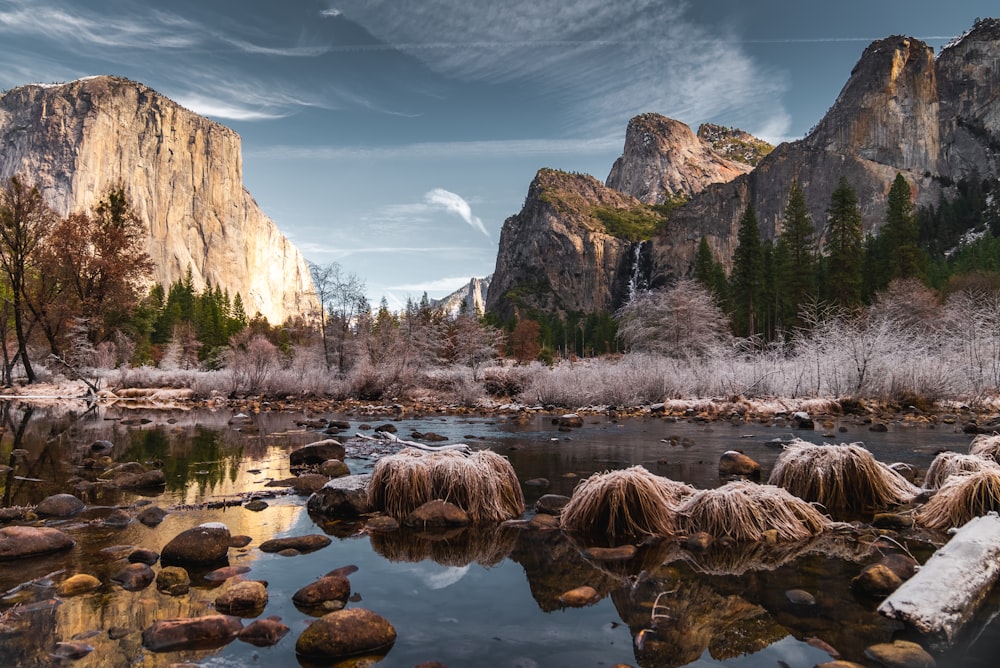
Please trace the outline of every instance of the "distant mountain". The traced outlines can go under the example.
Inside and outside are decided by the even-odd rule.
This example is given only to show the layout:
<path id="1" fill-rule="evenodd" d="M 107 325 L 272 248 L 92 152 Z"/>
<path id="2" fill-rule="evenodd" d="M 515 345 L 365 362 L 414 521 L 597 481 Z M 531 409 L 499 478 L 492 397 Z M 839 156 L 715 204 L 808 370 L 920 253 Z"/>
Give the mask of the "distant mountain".
<path id="1" fill-rule="evenodd" d="M 819 239 L 824 231 L 830 195 L 843 175 L 857 192 L 866 232 L 876 231 L 884 219 L 888 190 L 897 173 L 904 175 L 918 205 L 935 204 L 942 195 L 953 196 L 955 183 L 968 176 L 996 179 L 1000 172 L 1000 20 L 986 18 L 935 55 L 929 46 L 913 37 L 893 36 L 874 42 L 865 49 L 833 106 L 805 138 L 773 148 L 740 131 L 705 124 L 694 137 L 687 125 L 655 114 L 638 115 L 629 122 L 623 155 L 614 163 L 606 187 L 623 194 L 619 201 L 584 177 L 540 171 L 532 183 L 521 212 L 505 221 L 487 306 L 506 319 L 521 307 L 551 312 L 611 310 L 621 303 L 635 284 L 655 286 L 691 272 L 698 244 L 705 236 L 716 258 L 730 268 L 740 219 L 749 204 L 754 207 L 764 238 L 775 238 L 781 231 L 781 221 L 793 179 L 801 184 Z M 619 218 L 633 220 L 644 215 L 636 205 L 664 203 L 679 196 L 691 197 L 647 237 L 623 234 L 598 220 L 608 206 L 620 208 Z"/>
<path id="2" fill-rule="evenodd" d="M 0 94 L 0 180 L 16 174 L 39 187 L 49 205 L 61 216 L 90 208 L 114 185 L 121 182 L 149 232 L 146 249 L 156 265 L 154 280 L 168 286 L 191 270 L 196 289 L 208 282 L 242 298 L 250 315 L 259 312 L 275 324 L 318 307 L 306 260 L 260 209 L 242 183 L 241 137 L 232 130 L 189 111 L 141 83 L 103 75 L 59 85 L 26 85 Z"/>
<path id="3" fill-rule="evenodd" d="M 444 298 L 432 300 L 432 305 L 441 308 L 450 315 L 456 315 L 463 312 L 470 314 L 481 314 L 485 312 L 486 295 L 492 279 L 492 275 L 482 278 L 472 278 L 470 282 Z"/>

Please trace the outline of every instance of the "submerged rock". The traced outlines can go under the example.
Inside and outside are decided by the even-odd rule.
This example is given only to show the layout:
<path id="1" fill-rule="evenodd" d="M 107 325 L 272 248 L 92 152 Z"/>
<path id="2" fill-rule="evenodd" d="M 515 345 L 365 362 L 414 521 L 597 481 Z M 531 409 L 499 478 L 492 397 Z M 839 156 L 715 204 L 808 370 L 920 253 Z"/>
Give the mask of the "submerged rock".
<path id="1" fill-rule="evenodd" d="M 857 576 L 851 580 L 851 588 L 860 594 L 874 598 L 884 598 L 897 589 L 902 583 L 902 579 L 889 567 L 881 563 L 876 563 L 868 566 Z"/>
<path id="2" fill-rule="evenodd" d="M 730 450 L 722 454 L 719 464 L 719 477 L 745 477 L 753 479 L 759 479 L 761 474 L 761 468 L 759 463 L 743 453 L 735 450 Z"/>
<path id="3" fill-rule="evenodd" d="M 43 499 L 36 507 L 35 512 L 39 515 L 45 517 L 71 517 L 81 512 L 85 507 L 84 502 L 71 494 L 56 494 Z"/>
<path id="4" fill-rule="evenodd" d="M 252 644 L 259 647 L 270 646 L 277 644 L 289 631 L 289 627 L 281 622 L 280 618 L 276 617 L 271 617 L 254 621 L 237 634 L 237 638 L 242 641 Z"/>
<path id="5" fill-rule="evenodd" d="M 169 512 L 156 506 L 151 506 L 143 510 L 137 517 L 138 521 L 147 526 L 155 526 L 161 523 L 163 519 Z"/>
<path id="6" fill-rule="evenodd" d="M 396 638 L 396 631 L 388 621 L 374 612 L 361 608 L 351 608 L 330 613 L 316 620 L 302 632 L 296 643 L 296 654 L 306 659 L 329 661 L 339 659 L 371 654 L 384 654 L 392 647 Z"/>
<path id="7" fill-rule="evenodd" d="M 227 560 L 231 537 L 228 528 L 220 523 L 208 523 L 183 531 L 168 542 L 164 547 L 161 554 L 161 562 L 165 565 L 210 565 Z"/>
<path id="8" fill-rule="evenodd" d="M 545 494 L 536 501 L 535 507 L 538 512 L 558 516 L 567 503 L 570 501 L 570 497 L 556 494 Z"/>
<path id="9" fill-rule="evenodd" d="M 243 627 L 238 618 L 220 614 L 195 618 L 162 620 L 156 622 L 142 632 L 142 645 L 153 652 L 177 651 L 191 648 L 204 649 L 220 647 L 233 640 Z"/>
<path id="10" fill-rule="evenodd" d="M 356 516 L 368 513 L 373 510 L 368 501 L 367 487 L 371 477 L 370 473 L 337 478 L 326 483 L 322 488 L 311 495 L 307 502 L 307 509 L 311 512 L 315 512 L 328 516 Z"/>
<path id="11" fill-rule="evenodd" d="M 268 601 L 268 595 L 265 584 L 259 581 L 244 580 L 226 587 L 224 591 L 215 599 L 215 608 L 220 613 L 244 617 L 256 617 L 262 613 Z"/>
<path id="12" fill-rule="evenodd" d="M 307 552 L 314 551 L 329 545 L 332 541 L 328 536 L 317 534 L 310 534 L 301 536 L 280 538 L 268 540 L 261 543 L 259 547 L 261 551 L 270 553 L 279 552 L 286 549 L 294 549 L 300 552 Z"/>
<path id="13" fill-rule="evenodd" d="M 111 577 L 111 581 L 118 584 L 127 591 L 139 591 L 146 588 L 153 582 L 156 576 L 150 566 L 144 563 L 132 563 Z"/>
<path id="14" fill-rule="evenodd" d="M 470 524 L 470 518 L 464 510 L 454 504 L 440 500 L 431 500 L 419 506 L 404 519 L 405 525 L 421 528 L 437 528 L 453 526 L 464 526 Z"/>
<path id="15" fill-rule="evenodd" d="M 65 597 L 74 596 L 90 592 L 100 587 L 101 583 L 99 579 L 92 575 L 88 574 L 75 574 L 61 583 L 57 589 L 57 595 Z"/>
<path id="16" fill-rule="evenodd" d="M 567 591 L 560 595 L 558 599 L 561 604 L 571 607 L 582 607 L 590 605 L 597 602 L 601 598 L 598 592 L 592 586 L 582 586 Z"/>
<path id="17" fill-rule="evenodd" d="M 290 453 L 289 462 L 292 467 L 311 466 L 317 466 L 330 459 L 344 460 L 345 456 L 345 447 L 335 439 L 326 439 L 308 444 Z"/>
<path id="18" fill-rule="evenodd" d="M 12 526 L 0 528 L 0 561 L 10 560 L 36 556 L 64 550 L 72 548 L 76 543 L 70 536 L 54 528 L 44 527 Z"/>
<path id="19" fill-rule="evenodd" d="M 320 607 L 329 610 L 338 610 L 344 607 L 351 593 L 349 580 L 345 577 L 338 575 L 325 575 L 319 579 L 299 589 L 292 597 L 293 603 L 298 607 L 310 609 Z"/>
<path id="20" fill-rule="evenodd" d="M 934 668 L 936 663 L 933 657 L 920 645 L 914 642 L 901 640 L 896 640 L 891 643 L 881 643 L 868 647 L 863 654 L 866 658 L 886 668 Z"/>
<path id="21" fill-rule="evenodd" d="M 180 596 L 188 593 L 190 589 L 190 576 L 184 568 L 176 566 L 169 566 L 161 569 L 156 577 L 156 587 L 158 591 L 173 596 Z"/>

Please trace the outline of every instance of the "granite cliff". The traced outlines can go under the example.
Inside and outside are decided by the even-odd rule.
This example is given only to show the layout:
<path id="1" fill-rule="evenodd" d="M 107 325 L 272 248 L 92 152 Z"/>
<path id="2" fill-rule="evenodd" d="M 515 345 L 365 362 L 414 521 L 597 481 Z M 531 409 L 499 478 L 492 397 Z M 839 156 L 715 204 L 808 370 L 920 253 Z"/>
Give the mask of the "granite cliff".
<path id="1" fill-rule="evenodd" d="M 57 85 L 27 85 L 0 94 L 0 179 L 19 174 L 40 188 L 49 204 L 60 215 L 90 208 L 113 184 L 122 183 L 149 232 L 147 250 L 156 265 L 154 280 L 166 285 L 183 277 L 190 267 L 197 289 L 209 282 L 243 297 L 248 313 L 259 312 L 274 324 L 314 308 L 315 296 L 306 260 L 259 208 L 242 183 L 241 139 L 234 131 L 187 110 L 138 82 L 104 76 Z"/>
<path id="2" fill-rule="evenodd" d="M 864 50 L 833 106 L 805 138 L 750 154 L 752 168 L 735 160 L 716 126 L 703 127 L 695 138 L 686 125 L 649 113 L 630 121 L 623 156 L 614 163 L 607 185 L 649 203 L 666 201 L 671 195 L 686 194 L 690 196 L 634 255 L 631 265 L 594 276 L 596 295 L 622 295 L 622 273 L 641 277 L 652 287 L 691 272 L 699 240 L 705 236 L 716 257 L 729 269 L 735 248 L 739 219 L 748 205 L 754 206 L 764 238 L 774 238 L 781 233 L 781 220 L 793 179 L 802 186 L 818 236 L 822 237 L 830 196 L 843 175 L 857 192 L 866 231 L 876 231 L 884 219 L 887 193 L 897 173 L 904 175 L 918 205 L 936 203 L 941 195 L 952 196 L 954 184 L 967 176 L 1000 177 L 1000 55 L 1000 20 L 986 18 L 935 56 L 931 47 L 913 37 L 893 36 L 874 42 Z M 616 298 L 588 300 L 564 291 L 582 289 L 593 269 L 580 255 L 529 254 L 534 242 L 523 218 L 532 199 L 531 190 L 524 210 L 506 223 L 519 228 L 518 236 L 502 234 L 494 280 L 498 293 L 490 292 L 488 306 L 500 306 L 514 276 L 556 273 L 578 277 L 572 285 L 541 281 L 534 288 L 555 294 L 533 296 L 533 303 L 574 304 L 586 311 L 616 302 Z M 536 231 L 549 240 L 540 251 L 575 243 L 574 217 L 548 221 Z M 625 239 L 604 240 L 605 247 L 620 247 Z M 522 249 L 514 253 L 504 242 L 516 240 Z M 551 238 L 562 228 L 568 229 L 564 241 Z M 742 139 L 729 142 L 739 153 Z"/>

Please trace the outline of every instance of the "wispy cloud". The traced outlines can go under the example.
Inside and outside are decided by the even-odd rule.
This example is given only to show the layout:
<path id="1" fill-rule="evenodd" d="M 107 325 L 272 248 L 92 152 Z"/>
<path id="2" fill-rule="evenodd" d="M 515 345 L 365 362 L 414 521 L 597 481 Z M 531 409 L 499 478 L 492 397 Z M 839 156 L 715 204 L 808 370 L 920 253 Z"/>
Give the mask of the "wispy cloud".
<path id="1" fill-rule="evenodd" d="M 472 214 L 471 207 L 467 201 L 457 194 L 441 188 L 436 188 L 424 194 L 424 199 L 430 206 L 443 207 L 446 211 L 457 215 L 473 228 L 479 231 L 487 237 L 490 236 L 483 223 L 480 219 Z"/>
<path id="2" fill-rule="evenodd" d="M 270 112 L 225 102 L 221 100 L 205 98 L 199 95 L 188 96 L 183 94 L 174 98 L 177 103 L 201 115 L 217 118 L 246 121 L 263 120 L 281 118 L 288 115 L 287 113 Z"/>
<path id="3" fill-rule="evenodd" d="M 419 293 L 425 292 L 432 293 L 438 293 L 440 292 L 451 293 L 469 283 L 472 277 L 470 276 L 462 277 L 445 277 L 441 278 L 389 286 L 386 289 L 396 292 L 401 292 L 406 293 L 410 292 Z"/>
<path id="4" fill-rule="evenodd" d="M 602 154 L 621 149 L 624 131 L 622 126 L 617 133 L 589 139 L 531 139 L 431 142 L 378 146 L 298 146 L 280 145 L 249 149 L 245 155 L 270 159 L 365 160 L 430 159 L 434 158 L 449 159 L 468 157 L 520 157 L 566 155 L 589 155 Z"/>
<path id="5" fill-rule="evenodd" d="M 342 6 L 344 17 L 359 22 L 384 43 L 417 58 L 435 71 L 461 80 L 484 82 L 526 82 L 561 102 L 568 127 L 587 132 L 623 127 L 629 116 L 652 110 L 693 123 L 739 113 L 750 126 L 763 117 L 774 117 L 787 83 L 773 72 L 763 70 L 745 51 L 735 31 L 709 30 L 686 17 L 687 3 L 682 0 L 636 0 L 622 3 L 588 0 L 567 3 L 560 0 L 517 0 L 492 4 L 486 11 L 481 4 L 446 0 L 425 0 L 419 3 L 399 3 L 392 0 L 374 0 Z"/>

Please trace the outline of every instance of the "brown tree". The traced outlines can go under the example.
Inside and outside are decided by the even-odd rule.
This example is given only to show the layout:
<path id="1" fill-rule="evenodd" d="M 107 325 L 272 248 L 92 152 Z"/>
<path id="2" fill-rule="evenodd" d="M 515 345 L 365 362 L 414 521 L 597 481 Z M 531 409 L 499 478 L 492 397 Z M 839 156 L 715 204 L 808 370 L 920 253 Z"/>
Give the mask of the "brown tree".
<path id="1" fill-rule="evenodd" d="M 50 208 L 45 204 L 37 187 L 25 184 L 20 177 L 14 176 L 0 188 L 0 265 L 9 283 L 15 330 L 18 346 L 14 359 L 20 357 L 29 383 L 36 381 L 36 375 L 32 367 L 27 350 L 29 316 L 26 306 L 26 284 L 30 276 L 38 270 L 38 256 L 40 247 L 51 231 L 56 217 Z"/>
<path id="2" fill-rule="evenodd" d="M 540 326 L 537 321 L 525 319 L 517 322 L 511 335 L 511 353 L 518 362 L 526 363 L 537 359 L 542 350 L 539 342 L 540 334 Z"/>
<path id="3" fill-rule="evenodd" d="M 90 333 L 93 344 L 107 339 L 117 325 L 125 320 L 139 299 L 145 283 L 155 266 L 144 248 L 147 232 L 121 185 L 111 188 L 90 213 L 75 213 L 59 221 L 43 247 L 44 267 L 32 291 L 31 308 L 47 337 L 53 354 L 59 354 L 61 334 L 69 318 L 85 319 L 94 328 Z"/>

